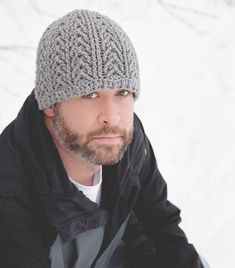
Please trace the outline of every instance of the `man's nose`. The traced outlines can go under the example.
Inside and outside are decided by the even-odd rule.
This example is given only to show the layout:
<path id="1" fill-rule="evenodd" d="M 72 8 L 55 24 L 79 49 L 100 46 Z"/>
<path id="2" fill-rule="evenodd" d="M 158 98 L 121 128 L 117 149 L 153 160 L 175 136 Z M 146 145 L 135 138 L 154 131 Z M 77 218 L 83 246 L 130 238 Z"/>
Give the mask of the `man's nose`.
<path id="1" fill-rule="evenodd" d="M 117 107 L 111 102 L 107 102 L 102 104 L 101 110 L 98 117 L 98 120 L 100 124 L 105 125 L 115 126 L 119 124 L 121 117 L 119 112 L 118 107 Z"/>

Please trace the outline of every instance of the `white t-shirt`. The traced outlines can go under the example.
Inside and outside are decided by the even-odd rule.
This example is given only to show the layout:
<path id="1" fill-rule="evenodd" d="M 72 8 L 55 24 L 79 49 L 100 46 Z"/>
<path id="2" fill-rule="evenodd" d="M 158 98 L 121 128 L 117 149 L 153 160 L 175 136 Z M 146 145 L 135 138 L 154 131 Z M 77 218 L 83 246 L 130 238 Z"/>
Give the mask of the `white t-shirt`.
<path id="1" fill-rule="evenodd" d="M 102 175 L 102 165 L 99 170 L 96 173 L 93 178 L 93 182 L 92 186 L 89 186 L 83 185 L 77 182 L 70 177 L 69 178 L 72 183 L 76 186 L 78 190 L 82 191 L 84 195 L 90 199 L 92 201 L 98 204 L 98 205 L 100 204 L 101 194 Z"/>

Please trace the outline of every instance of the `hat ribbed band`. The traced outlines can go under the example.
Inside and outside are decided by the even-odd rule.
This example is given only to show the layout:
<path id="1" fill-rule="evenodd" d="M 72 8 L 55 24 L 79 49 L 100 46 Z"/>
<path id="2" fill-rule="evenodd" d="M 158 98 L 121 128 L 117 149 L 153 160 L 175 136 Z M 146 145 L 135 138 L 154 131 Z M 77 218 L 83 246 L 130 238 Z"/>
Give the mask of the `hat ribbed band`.
<path id="1" fill-rule="evenodd" d="M 60 86 L 60 90 L 50 90 L 46 91 L 43 97 L 44 98 L 38 98 L 39 102 L 38 100 L 39 109 L 41 110 L 50 106 L 55 103 L 60 102 L 67 99 L 71 97 L 87 95 L 99 89 L 126 89 L 130 90 L 134 93 L 136 98 L 138 97 L 138 89 L 139 85 L 134 81 L 129 79 L 111 80 L 105 80 L 97 79 L 99 80 L 85 81 L 80 81 L 77 86 L 73 86 L 68 88 L 67 86 Z M 53 99 L 53 104 L 52 102 Z"/>

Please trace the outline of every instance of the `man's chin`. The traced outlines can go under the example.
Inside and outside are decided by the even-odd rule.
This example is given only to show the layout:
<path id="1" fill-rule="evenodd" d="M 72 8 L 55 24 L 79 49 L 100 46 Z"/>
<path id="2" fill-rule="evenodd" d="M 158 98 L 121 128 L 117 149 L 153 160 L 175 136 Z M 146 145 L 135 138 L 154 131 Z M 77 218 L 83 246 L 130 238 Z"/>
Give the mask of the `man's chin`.
<path id="1" fill-rule="evenodd" d="M 90 156 L 88 159 L 91 162 L 98 165 L 112 165 L 117 163 L 118 162 L 119 162 L 123 155 L 124 150 L 120 149 L 120 147 L 114 148 L 108 148 L 106 147 L 105 149 L 101 149 L 96 151 L 92 154 Z"/>
<path id="2" fill-rule="evenodd" d="M 117 163 L 121 160 L 122 156 L 118 157 L 106 159 L 102 159 L 100 162 L 100 165 L 113 165 Z"/>
<path id="3" fill-rule="evenodd" d="M 97 158 L 97 162 L 99 162 L 101 166 L 102 165 L 110 165 L 115 164 L 120 161 L 120 160 L 122 157 L 123 153 L 118 153 L 120 154 L 112 155 L 107 154 L 103 156 Z"/>

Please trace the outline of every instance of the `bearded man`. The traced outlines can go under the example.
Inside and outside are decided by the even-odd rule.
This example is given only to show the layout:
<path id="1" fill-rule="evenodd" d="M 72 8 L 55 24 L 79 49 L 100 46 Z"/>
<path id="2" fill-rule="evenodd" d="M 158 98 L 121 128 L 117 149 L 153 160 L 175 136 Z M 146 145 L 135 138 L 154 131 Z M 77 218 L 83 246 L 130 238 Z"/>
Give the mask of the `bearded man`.
<path id="1" fill-rule="evenodd" d="M 109 18 L 96 12 L 87 10 L 74 10 L 53 22 L 44 32 L 39 43 L 37 54 L 35 88 L 25 102 L 16 119 L 6 127 L 0 137 L 0 266 L 6 268 L 149 268 L 199 268 L 203 267 L 199 257 L 192 244 L 189 244 L 185 235 L 178 225 L 180 221 L 180 210 L 167 200 L 167 187 L 158 169 L 153 150 L 140 121 L 134 111 L 134 104 L 139 95 L 139 71 L 136 53 L 130 40 L 122 28 Z"/>

